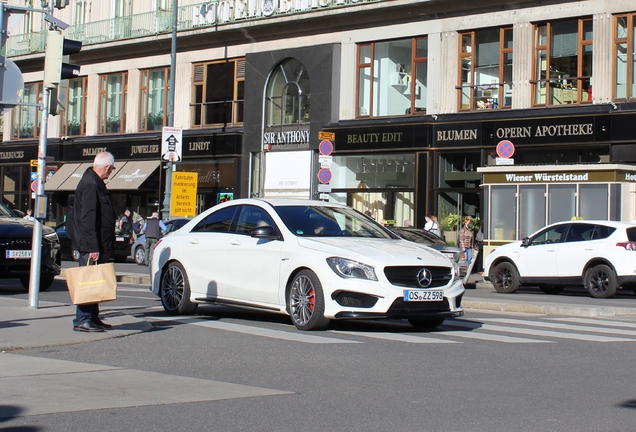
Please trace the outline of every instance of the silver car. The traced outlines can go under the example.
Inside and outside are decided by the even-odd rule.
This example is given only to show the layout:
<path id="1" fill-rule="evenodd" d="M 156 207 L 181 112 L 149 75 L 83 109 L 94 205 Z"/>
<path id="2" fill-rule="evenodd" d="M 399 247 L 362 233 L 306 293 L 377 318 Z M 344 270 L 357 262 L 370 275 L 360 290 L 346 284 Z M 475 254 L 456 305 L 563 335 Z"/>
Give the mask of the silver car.
<path id="1" fill-rule="evenodd" d="M 141 233 L 133 244 L 131 248 L 131 256 L 135 262 L 139 265 L 145 265 L 144 261 L 146 256 L 145 243 L 145 235 Z M 177 219 L 173 219 L 164 222 L 166 229 L 163 233 L 164 235 L 171 232 L 175 231 L 179 229 L 192 219 L 186 218 L 178 218 Z"/>

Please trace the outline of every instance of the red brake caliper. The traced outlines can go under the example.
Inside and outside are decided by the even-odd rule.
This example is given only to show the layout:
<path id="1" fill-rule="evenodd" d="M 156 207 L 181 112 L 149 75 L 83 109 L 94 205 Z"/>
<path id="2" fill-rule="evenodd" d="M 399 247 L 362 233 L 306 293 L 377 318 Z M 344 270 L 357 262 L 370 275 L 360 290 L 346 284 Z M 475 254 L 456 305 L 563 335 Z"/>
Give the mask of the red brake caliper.
<path id="1" fill-rule="evenodd" d="M 315 293 L 314 289 L 311 289 L 309 293 L 309 299 L 310 299 L 309 303 L 309 307 L 311 311 L 313 311 L 315 306 Z"/>

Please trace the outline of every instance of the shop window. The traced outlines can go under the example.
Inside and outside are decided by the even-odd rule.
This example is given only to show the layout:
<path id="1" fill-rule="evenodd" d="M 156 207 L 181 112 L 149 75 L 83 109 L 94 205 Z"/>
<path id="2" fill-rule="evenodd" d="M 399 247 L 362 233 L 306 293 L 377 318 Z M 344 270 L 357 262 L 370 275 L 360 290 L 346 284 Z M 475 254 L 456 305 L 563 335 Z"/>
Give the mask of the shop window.
<path id="1" fill-rule="evenodd" d="M 512 104 L 512 90 L 513 32 L 512 27 L 505 27 L 464 32 L 460 32 L 460 68 L 458 94 L 460 110 L 472 111 L 477 110 L 489 110 L 510 108 Z"/>
<path id="2" fill-rule="evenodd" d="M 310 118 L 310 100 L 311 92 L 309 76 L 303 64 L 295 59 L 286 59 L 276 66 L 269 81 L 266 92 L 266 126 L 309 124 Z"/>
<path id="3" fill-rule="evenodd" d="M 76 79 L 72 79 L 68 81 L 68 90 L 65 109 L 61 113 L 60 117 L 61 125 L 61 135 L 65 136 L 82 135 L 86 135 L 86 111 L 87 89 L 87 78 L 83 77 Z"/>
<path id="4" fill-rule="evenodd" d="M 439 159 L 438 168 L 438 188 L 478 188 L 481 182 L 481 174 L 477 172 L 477 168 L 481 166 L 481 155 L 479 151 L 473 152 L 457 152 L 441 153 L 438 155 Z"/>
<path id="5" fill-rule="evenodd" d="M 549 22 L 535 26 L 535 61 L 534 106 L 552 106 L 556 105 L 592 103 L 593 72 L 592 63 L 593 47 L 592 43 L 593 33 L 593 22 L 590 18 Z"/>
<path id="6" fill-rule="evenodd" d="M 575 203 L 576 195 L 576 185 L 550 185 L 548 188 L 548 224 L 569 220 L 576 215 L 576 207 Z"/>
<path id="7" fill-rule="evenodd" d="M 202 127 L 206 126 L 219 127 L 235 126 L 243 123 L 244 106 L 245 59 L 230 59 L 216 62 L 194 64 L 193 101 L 191 107 L 192 125 Z"/>
<path id="8" fill-rule="evenodd" d="M 428 41 L 426 37 L 362 44 L 358 45 L 357 74 L 358 76 L 356 117 L 371 117 L 395 115 L 426 114 Z"/>
<path id="9" fill-rule="evenodd" d="M 632 100 L 636 99 L 636 13 L 631 14 L 615 16 L 614 50 L 615 54 L 614 65 L 614 99 L 619 100 Z"/>
<path id="10" fill-rule="evenodd" d="M 167 123 L 167 117 L 168 109 L 167 105 L 169 86 L 169 67 L 159 68 L 160 69 L 145 70 L 141 71 L 140 120 L 139 131 L 161 130 Z"/>
<path id="11" fill-rule="evenodd" d="M 516 199 L 517 186 L 492 186 L 491 193 L 491 213 L 492 217 L 491 222 L 488 226 L 491 227 L 487 237 L 494 240 L 505 240 L 510 241 L 515 240 L 516 232 L 517 198 Z"/>
<path id="12" fill-rule="evenodd" d="M 13 111 L 13 125 L 12 138 L 17 139 L 31 139 L 39 137 L 40 125 L 40 118 L 38 106 L 17 106 Z M 43 88 L 42 83 L 25 84 L 21 102 L 31 104 L 42 104 Z"/>
<path id="13" fill-rule="evenodd" d="M 100 86 L 99 95 L 100 99 L 99 112 L 99 133 L 120 133 L 125 132 L 127 100 L 127 72 L 118 73 L 100 76 Z"/>
<path id="14" fill-rule="evenodd" d="M 529 237 L 528 236 L 542 228 L 546 225 L 546 189 L 545 185 L 533 185 L 529 186 L 519 186 L 519 238 Z"/>
<path id="15" fill-rule="evenodd" d="M 586 220 L 608 220 L 609 216 L 609 208 L 608 195 L 609 197 L 608 185 L 603 184 L 579 185 L 579 214 L 576 216 L 579 216 Z"/>

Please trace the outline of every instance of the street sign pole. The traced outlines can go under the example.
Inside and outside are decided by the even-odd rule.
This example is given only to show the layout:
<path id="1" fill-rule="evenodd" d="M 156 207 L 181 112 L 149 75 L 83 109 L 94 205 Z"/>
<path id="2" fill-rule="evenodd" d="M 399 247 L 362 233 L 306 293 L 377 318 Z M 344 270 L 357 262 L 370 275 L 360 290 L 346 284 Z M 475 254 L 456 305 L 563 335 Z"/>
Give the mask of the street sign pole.
<path id="1" fill-rule="evenodd" d="M 46 217 L 46 196 L 44 192 L 44 175 L 46 167 L 47 136 L 48 124 L 48 112 L 47 105 L 49 98 L 49 89 L 44 86 L 43 93 L 43 97 L 40 109 L 41 111 L 41 123 L 39 143 L 37 158 L 38 163 L 37 168 L 37 180 L 36 196 L 32 236 L 32 250 L 29 285 L 29 307 L 33 309 L 37 309 L 39 305 L 40 275 L 41 273 L 42 231 L 42 225 Z M 49 0 L 49 9 L 52 10 L 54 5 L 54 0 Z"/>

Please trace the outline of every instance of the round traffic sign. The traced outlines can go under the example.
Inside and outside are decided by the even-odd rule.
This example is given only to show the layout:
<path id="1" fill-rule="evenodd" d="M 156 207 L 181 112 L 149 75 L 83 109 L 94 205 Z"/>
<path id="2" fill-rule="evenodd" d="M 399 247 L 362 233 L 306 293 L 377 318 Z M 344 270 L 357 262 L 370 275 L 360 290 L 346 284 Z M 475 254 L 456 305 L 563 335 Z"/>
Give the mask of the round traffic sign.
<path id="1" fill-rule="evenodd" d="M 319 170 L 318 174 L 318 178 L 320 182 L 321 183 L 326 184 L 330 182 L 332 178 L 332 174 L 329 168 L 323 168 Z"/>
<path id="2" fill-rule="evenodd" d="M 32 192 L 37 192 L 37 181 L 32 181 L 31 184 L 31 188 Z"/>
<path id="3" fill-rule="evenodd" d="M 327 140 L 322 140 L 319 146 L 319 150 L 321 155 L 330 155 L 333 151 L 333 145 L 331 141 Z"/>
<path id="4" fill-rule="evenodd" d="M 513 156 L 515 150 L 514 146 L 512 142 L 507 140 L 502 140 L 497 144 L 496 151 L 498 156 L 505 159 L 509 158 Z"/>

